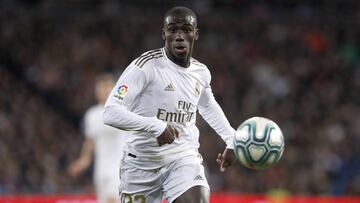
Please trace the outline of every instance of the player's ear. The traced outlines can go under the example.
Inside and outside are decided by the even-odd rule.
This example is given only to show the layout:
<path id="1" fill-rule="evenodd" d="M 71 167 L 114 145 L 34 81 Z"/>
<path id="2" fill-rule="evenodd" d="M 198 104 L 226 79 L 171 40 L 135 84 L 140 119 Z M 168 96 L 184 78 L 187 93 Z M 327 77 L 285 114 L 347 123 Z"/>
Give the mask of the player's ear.
<path id="1" fill-rule="evenodd" d="M 162 34 L 162 39 L 165 40 L 165 28 L 162 28 L 162 33 L 161 36 Z"/>
<path id="2" fill-rule="evenodd" d="M 195 34 L 195 39 L 196 41 L 199 37 L 199 29 L 196 29 Z"/>

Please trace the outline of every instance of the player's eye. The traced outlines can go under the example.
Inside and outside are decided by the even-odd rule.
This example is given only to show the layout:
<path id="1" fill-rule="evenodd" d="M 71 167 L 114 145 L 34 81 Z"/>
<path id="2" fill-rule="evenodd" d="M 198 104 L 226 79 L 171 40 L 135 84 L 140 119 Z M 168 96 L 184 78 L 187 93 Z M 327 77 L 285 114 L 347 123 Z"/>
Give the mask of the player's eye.
<path id="1" fill-rule="evenodd" d="M 192 31 L 192 30 L 188 28 L 184 28 L 183 31 L 183 32 L 188 33 Z"/>
<path id="2" fill-rule="evenodd" d="M 169 27 L 171 28 L 168 28 L 168 31 L 172 33 L 175 33 L 177 29 L 173 27 Z"/>

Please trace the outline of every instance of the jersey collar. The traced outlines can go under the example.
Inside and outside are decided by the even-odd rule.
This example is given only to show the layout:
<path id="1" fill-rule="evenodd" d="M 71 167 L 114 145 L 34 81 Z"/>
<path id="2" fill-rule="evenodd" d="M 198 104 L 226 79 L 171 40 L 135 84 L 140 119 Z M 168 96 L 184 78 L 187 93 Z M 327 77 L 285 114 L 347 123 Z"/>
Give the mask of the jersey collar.
<path id="1" fill-rule="evenodd" d="M 170 67 L 175 67 L 177 70 L 186 71 L 190 69 L 192 65 L 190 61 L 190 63 L 189 67 L 185 68 L 175 63 L 167 57 L 165 49 L 165 47 L 164 47 L 162 48 L 161 49 L 161 50 L 165 59 L 167 62 L 168 63 L 172 66 Z"/>

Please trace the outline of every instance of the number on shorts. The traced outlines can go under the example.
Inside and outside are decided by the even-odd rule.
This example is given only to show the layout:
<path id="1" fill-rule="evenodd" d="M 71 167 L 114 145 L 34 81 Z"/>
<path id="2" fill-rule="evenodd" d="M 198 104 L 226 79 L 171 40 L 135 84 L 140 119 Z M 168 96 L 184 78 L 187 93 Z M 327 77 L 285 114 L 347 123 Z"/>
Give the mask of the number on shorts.
<path id="1" fill-rule="evenodd" d="M 146 199 L 144 195 L 140 194 L 136 194 L 132 196 L 133 195 L 128 194 L 124 194 L 124 192 L 121 196 L 121 203 L 146 203 Z"/>

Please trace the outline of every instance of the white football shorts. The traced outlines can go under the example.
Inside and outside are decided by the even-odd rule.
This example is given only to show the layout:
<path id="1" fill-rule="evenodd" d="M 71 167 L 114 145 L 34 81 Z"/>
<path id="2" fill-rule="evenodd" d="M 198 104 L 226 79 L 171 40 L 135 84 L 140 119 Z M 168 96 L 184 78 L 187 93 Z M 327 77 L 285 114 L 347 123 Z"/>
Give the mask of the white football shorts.
<path id="1" fill-rule="evenodd" d="M 120 198 L 122 203 L 132 202 L 147 203 L 161 203 L 164 196 L 169 203 L 171 203 L 183 193 L 194 186 L 203 186 L 209 189 L 209 185 L 205 176 L 204 166 L 202 164 L 202 159 L 200 155 L 191 155 L 174 161 L 158 169 L 150 170 L 145 170 L 139 169 L 124 161 L 123 160 L 120 175 Z"/>
<path id="2" fill-rule="evenodd" d="M 97 199 L 99 203 L 106 203 L 106 200 L 110 197 L 112 197 L 116 199 L 119 199 L 119 185 L 120 185 L 118 176 L 113 177 L 111 176 L 104 176 L 100 178 L 95 178 L 95 187 Z"/>

